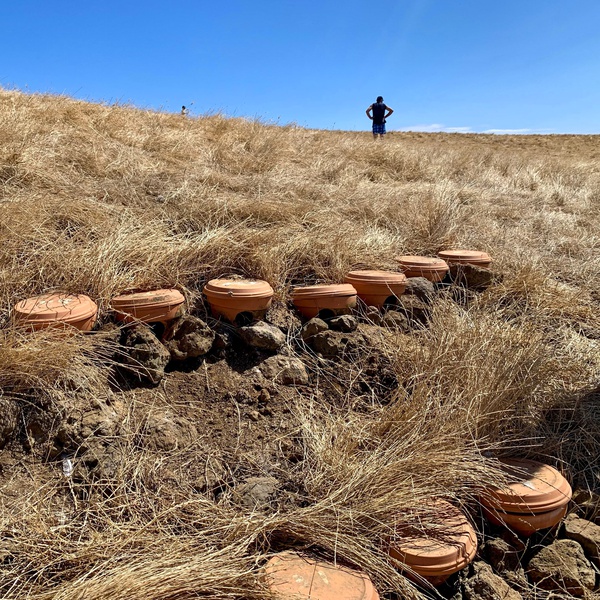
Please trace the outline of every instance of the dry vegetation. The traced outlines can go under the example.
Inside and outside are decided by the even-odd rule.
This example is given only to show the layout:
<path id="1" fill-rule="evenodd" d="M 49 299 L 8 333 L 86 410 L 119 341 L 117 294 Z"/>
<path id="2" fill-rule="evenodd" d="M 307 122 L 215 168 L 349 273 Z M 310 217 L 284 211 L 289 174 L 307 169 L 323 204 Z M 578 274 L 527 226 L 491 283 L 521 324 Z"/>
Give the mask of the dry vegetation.
<path id="1" fill-rule="evenodd" d="M 326 132 L 214 116 L 193 119 L 124 107 L 96 105 L 64 98 L 0 92 L 0 403 L 29 407 L 68 403 L 71 397 L 95 399 L 118 395 L 124 408 L 115 469 L 102 479 L 76 481 L 62 477 L 59 460 L 46 460 L 30 439 L 0 451 L 19 460 L 2 464 L 0 491 L 0 595 L 4 598 L 104 600 L 108 599 L 265 598 L 257 572 L 268 553 L 292 544 L 366 568 L 380 589 L 415 598 L 417 593 L 389 563 L 382 548 L 394 522 L 431 495 L 441 495 L 476 511 L 475 486 L 499 480 L 492 454 L 509 452 L 541 457 L 559 466 L 578 485 L 600 490 L 598 385 L 600 381 L 600 142 L 597 136 L 493 136 L 393 133 L 382 143 L 374 143 L 368 133 Z M 109 391 L 111 343 L 101 335 L 71 338 L 56 334 L 22 335 L 11 326 L 11 308 L 18 299 L 51 290 L 86 293 L 99 302 L 104 322 L 110 319 L 106 304 L 116 292 L 156 285 L 180 287 L 201 316 L 200 292 L 206 280 L 227 273 L 264 278 L 275 287 L 278 303 L 285 305 L 289 286 L 296 282 L 339 281 L 350 267 L 393 267 L 395 254 L 433 253 L 450 245 L 488 250 L 503 281 L 462 305 L 442 296 L 436 304 L 430 328 L 409 336 L 387 332 L 380 344 L 401 385 L 362 405 L 343 385 L 305 391 L 287 391 L 292 427 L 278 436 L 301 447 L 301 459 L 289 465 L 280 455 L 241 455 L 233 450 L 222 459 L 235 484 L 240 462 L 249 461 L 244 473 L 267 474 L 299 482 L 295 496 L 270 513 L 253 512 L 233 502 L 228 492 L 215 499 L 197 488 L 192 474 L 209 464 L 202 448 L 194 444 L 171 451 L 152 451 L 141 444 L 135 392 Z M 316 360 L 311 363 L 313 380 L 336 377 Z"/>

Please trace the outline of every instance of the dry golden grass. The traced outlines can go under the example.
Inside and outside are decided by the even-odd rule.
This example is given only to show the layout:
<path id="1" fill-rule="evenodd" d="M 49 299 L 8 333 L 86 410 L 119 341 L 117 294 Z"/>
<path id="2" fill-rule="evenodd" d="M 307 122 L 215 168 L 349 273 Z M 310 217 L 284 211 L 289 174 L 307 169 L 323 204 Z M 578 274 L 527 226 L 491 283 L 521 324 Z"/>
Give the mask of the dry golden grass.
<path id="1" fill-rule="evenodd" d="M 124 423 L 115 475 L 109 480 L 76 484 L 24 460 L 31 481 L 25 494 L 11 494 L 12 475 L 4 473 L 0 506 L 0 596 L 9 599 L 106 599 L 263 598 L 258 566 L 285 541 L 366 569 L 382 590 L 396 590 L 403 598 L 419 595 L 391 565 L 383 549 L 395 523 L 432 494 L 474 507 L 475 487 L 501 478 L 487 452 L 511 451 L 546 457 L 589 486 L 599 488 L 598 410 L 592 396 L 600 381 L 600 141 L 597 136 L 493 136 L 392 133 L 380 144 L 364 133 L 314 131 L 217 116 L 193 119 L 117 106 L 94 105 L 65 98 L 0 92 L 0 395 L 42 403 L 64 400 L 71 393 L 101 395 L 107 390 L 109 342 L 100 336 L 24 335 L 11 326 L 11 308 L 18 299 L 52 290 L 85 293 L 98 300 L 103 320 L 108 320 L 107 302 L 116 293 L 149 285 L 179 286 L 194 304 L 208 278 L 230 273 L 268 279 L 282 304 L 293 282 L 339 281 L 350 267 L 394 267 L 394 256 L 405 253 L 434 253 L 451 245 L 488 250 L 503 281 L 462 307 L 444 297 L 436 302 L 430 327 L 409 337 L 386 331 L 380 344 L 401 384 L 388 401 L 357 412 L 350 403 L 311 400 L 296 394 L 290 406 L 295 427 L 287 436 L 300 443 L 304 453 L 293 474 L 302 483 L 302 499 L 269 514 L 254 513 L 227 501 L 216 502 L 197 492 L 189 475 L 197 447 L 166 456 L 138 448 L 135 420 Z"/>

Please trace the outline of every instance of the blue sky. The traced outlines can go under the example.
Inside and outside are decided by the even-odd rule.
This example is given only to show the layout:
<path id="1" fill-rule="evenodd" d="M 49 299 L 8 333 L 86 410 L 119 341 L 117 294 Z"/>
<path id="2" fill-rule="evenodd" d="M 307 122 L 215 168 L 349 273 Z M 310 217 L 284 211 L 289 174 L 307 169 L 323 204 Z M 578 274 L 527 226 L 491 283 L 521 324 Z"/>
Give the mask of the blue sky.
<path id="1" fill-rule="evenodd" d="M 4 1 L 0 6 L 0 19 L 3 24 L 0 40 L 0 86 L 30 91 L 59 93 L 96 101 L 132 103 L 139 107 L 178 111 L 182 104 L 190 105 L 193 114 L 220 111 L 228 114 L 317 128 L 370 129 L 364 111 L 379 93 L 396 112 L 388 121 L 388 129 L 570 133 L 600 133 L 600 0 L 389 0 L 385 2 L 310 0 L 148 1 L 104 0 L 97 3 L 38 0 Z"/>

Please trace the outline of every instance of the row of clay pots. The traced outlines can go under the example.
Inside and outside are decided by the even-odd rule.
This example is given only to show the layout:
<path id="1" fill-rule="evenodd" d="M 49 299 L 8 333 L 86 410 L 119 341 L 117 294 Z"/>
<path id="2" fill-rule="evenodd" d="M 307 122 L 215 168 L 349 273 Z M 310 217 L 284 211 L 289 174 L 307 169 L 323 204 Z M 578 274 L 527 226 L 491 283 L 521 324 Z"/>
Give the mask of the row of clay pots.
<path id="1" fill-rule="evenodd" d="M 53 294 L 47 294 L 20 301 L 14 308 L 15 321 L 37 330 L 59 324 L 69 325 L 83 332 L 88 332 L 92 330 L 96 321 L 98 308 L 95 302 L 85 295 Z M 128 323 L 139 321 L 147 323 L 161 323 L 166 328 L 169 322 L 182 313 L 185 300 L 183 294 L 174 288 L 120 295 L 112 299 L 111 305 L 117 321 Z"/>
<path id="2" fill-rule="evenodd" d="M 425 277 L 431 281 L 441 281 L 448 270 L 448 264 L 474 264 L 487 267 L 491 260 L 486 253 L 467 250 L 447 250 L 439 253 L 440 259 L 415 256 L 397 257 L 402 272 L 368 270 L 348 272 L 345 284 L 303 286 L 294 288 L 292 292 L 292 300 L 297 309 L 307 318 L 313 318 L 323 311 L 331 316 L 350 311 L 356 304 L 358 296 L 368 305 L 381 307 L 394 300 L 405 291 L 407 277 Z M 58 323 L 70 325 L 82 331 L 90 331 L 95 324 L 98 308 L 95 302 L 85 295 L 48 294 L 20 301 L 15 307 L 15 319 L 36 330 Z M 263 318 L 271 303 L 274 289 L 266 282 L 258 280 L 215 279 L 206 284 L 204 291 L 214 317 L 223 317 L 235 323 L 241 315 L 242 321 L 247 322 Z M 113 298 L 111 305 L 118 321 L 126 322 L 139 321 L 150 323 L 159 322 L 165 325 L 178 315 L 184 303 L 184 297 L 177 289 L 158 290 L 125 294 Z"/>
<path id="3" fill-rule="evenodd" d="M 457 508 L 445 500 L 438 499 L 427 504 L 439 516 L 435 529 L 425 530 L 422 526 L 404 524 L 396 528 L 394 537 L 389 541 L 388 552 L 402 572 L 415 582 L 435 586 L 442 584 L 449 576 L 463 569 L 474 560 L 477 550 L 477 538 L 475 530 L 465 515 Z M 499 462 L 510 480 L 506 487 L 482 490 L 480 500 L 485 514 L 492 523 L 506 526 L 517 532 L 527 536 L 539 530 L 556 526 L 564 516 L 572 494 L 570 485 L 556 469 L 536 461 L 517 459 L 506 459 Z M 283 552 L 272 558 L 265 567 L 265 573 L 270 592 L 279 599 L 304 598 L 318 600 L 350 599 L 363 600 L 378 600 L 379 596 L 371 581 L 365 574 L 347 568 L 308 558 L 292 552 Z"/>
<path id="4" fill-rule="evenodd" d="M 439 252 L 437 258 L 408 255 L 397 257 L 396 259 L 399 263 L 402 270 L 407 277 L 423 277 L 434 283 L 438 283 L 442 281 L 450 269 L 450 266 L 457 265 L 472 265 L 487 269 L 493 260 L 487 253 L 478 251 L 468 250 L 448 250 Z"/>

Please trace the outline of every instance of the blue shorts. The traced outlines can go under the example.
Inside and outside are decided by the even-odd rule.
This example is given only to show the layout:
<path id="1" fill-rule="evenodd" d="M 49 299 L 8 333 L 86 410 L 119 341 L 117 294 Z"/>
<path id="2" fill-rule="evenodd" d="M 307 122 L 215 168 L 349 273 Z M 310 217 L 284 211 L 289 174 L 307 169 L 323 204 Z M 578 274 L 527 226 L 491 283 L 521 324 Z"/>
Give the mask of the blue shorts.
<path id="1" fill-rule="evenodd" d="M 381 135 L 386 134 L 385 123 L 381 123 L 383 124 L 373 124 L 372 129 L 374 135 Z"/>

